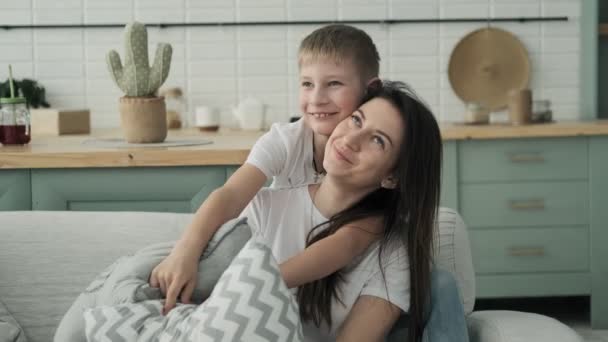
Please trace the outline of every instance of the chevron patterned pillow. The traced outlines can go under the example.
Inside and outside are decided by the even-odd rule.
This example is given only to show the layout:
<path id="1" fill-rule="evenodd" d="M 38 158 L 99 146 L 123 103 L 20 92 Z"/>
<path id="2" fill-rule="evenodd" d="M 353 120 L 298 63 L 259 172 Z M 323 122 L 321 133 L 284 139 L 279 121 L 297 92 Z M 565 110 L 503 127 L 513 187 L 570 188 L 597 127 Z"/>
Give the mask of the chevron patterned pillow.
<path id="1" fill-rule="evenodd" d="M 166 316 L 161 315 L 162 301 L 148 301 L 110 306 L 102 306 L 84 311 L 87 342 L 122 341 L 303 341 L 302 328 L 299 318 L 297 303 L 281 277 L 278 266 L 272 255 L 271 251 L 259 238 L 254 237 L 247 243 L 222 275 L 209 298 L 201 305 L 179 305 Z"/>

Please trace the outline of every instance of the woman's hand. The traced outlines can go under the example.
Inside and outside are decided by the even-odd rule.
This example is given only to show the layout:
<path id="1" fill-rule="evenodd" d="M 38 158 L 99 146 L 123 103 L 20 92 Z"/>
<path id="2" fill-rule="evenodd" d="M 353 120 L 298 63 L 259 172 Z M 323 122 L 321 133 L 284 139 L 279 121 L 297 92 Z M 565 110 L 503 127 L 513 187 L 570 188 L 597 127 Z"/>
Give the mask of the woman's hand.
<path id="1" fill-rule="evenodd" d="M 160 288 L 162 293 L 166 298 L 162 314 L 166 314 L 175 307 L 178 296 L 181 294 L 181 302 L 186 304 L 191 302 L 191 298 L 196 285 L 198 266 L 198 258 L 191 255 L 174 250 L 170 255 L 154 268 L 151 274 L 149 282 L 151 287 Z"/>

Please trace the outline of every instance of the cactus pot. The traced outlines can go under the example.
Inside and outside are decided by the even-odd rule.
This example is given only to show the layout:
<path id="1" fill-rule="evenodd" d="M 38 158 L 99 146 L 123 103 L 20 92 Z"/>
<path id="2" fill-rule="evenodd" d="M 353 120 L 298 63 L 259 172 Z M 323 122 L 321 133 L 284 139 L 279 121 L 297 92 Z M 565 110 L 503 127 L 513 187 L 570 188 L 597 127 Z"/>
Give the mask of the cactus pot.
<path id="1" fill-rule="evenodd" d="M 167 136 L 166 109 L 164 97 L 131 97 L 125 96 L 120 98 L 119 107 L 121 118 L 122 130 L 128 143 L 156 143 L 163 142 Z"/>

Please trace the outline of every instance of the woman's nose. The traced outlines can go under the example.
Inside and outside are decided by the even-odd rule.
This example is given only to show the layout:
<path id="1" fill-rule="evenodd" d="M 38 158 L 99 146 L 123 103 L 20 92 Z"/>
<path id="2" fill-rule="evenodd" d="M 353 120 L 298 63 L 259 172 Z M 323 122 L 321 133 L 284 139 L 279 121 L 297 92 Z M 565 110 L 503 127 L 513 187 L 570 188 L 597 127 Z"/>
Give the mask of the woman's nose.
<path id="1" fill-rule="evenodd" d="M 363 134 L 358 131 L 351 131 L 345 135 L 343 139 L 346 146 L 350 149 L 356 152 L 360 151 L 360 143 L 363 136 Z"/>

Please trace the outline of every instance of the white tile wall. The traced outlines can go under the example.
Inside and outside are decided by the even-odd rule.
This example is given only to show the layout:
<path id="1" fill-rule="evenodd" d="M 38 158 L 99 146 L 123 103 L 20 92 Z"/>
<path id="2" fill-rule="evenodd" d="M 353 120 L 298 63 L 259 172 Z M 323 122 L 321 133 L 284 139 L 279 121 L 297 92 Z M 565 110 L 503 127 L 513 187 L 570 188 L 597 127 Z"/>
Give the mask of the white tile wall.
<path id="1" fill-rule="evenodd" d="M 122 23 L 135 19 L 146 22 L 190 22 L 296 20 L 394 19 L 511 16 L 569 16 L 569 22 L 497 23 L 492 25 L 516 34 L 529 52 L 532 68 L 530 86 L 536 98 L 546 98 L 552 101 L 555 117 L 559 119 L 574 119 L 579 117 L 580 6 L 582 0 L 253 0 L 30 0 L 24 1 L 0 0 L 0 24 L 33 24 Z M 221 107 L 225 124 L 235 124 L 229 110 L 234 103 L 248 95 L 257 96 L 268 104 L 268 121 L 286 121 L 289 116 L 297 115 L 297 50 L 300 39 L 319 26 L 299 26 L 154 28 L 148 28 L 151 63 L 157 43 L 162 41 L 172 43 L 174 52 L 170 75 L 164 86 L 180 86 L 184 88 L 191 118 L 195 105 L 209 105 Z M 87 107 L 92 110 L 93 127 L 118 127 L 117 102 L 122 93 L 110 79 L 105 63 L 105 56 L 109 50 L 123 51 L 122 29 L 63 29 L 23 30 L 0 30 L 0 80 L 7 77 L 6 64 L 12 63 L 16 78 L 35 78 L 47 87 L 48 101 L 56 107 Z M 463 103 L 452 91 L 447 75 L 447 66 L 452 49 L 465 34 L 486 25 L 473 23 L 451 23 L 447 24 L 432 24 L 360 25 L 375 41 L 382 57 L 381 76 L 406 81 L 412 85 L 432 108 L 439 119 L 446 121 L 462 120 Z"/>

